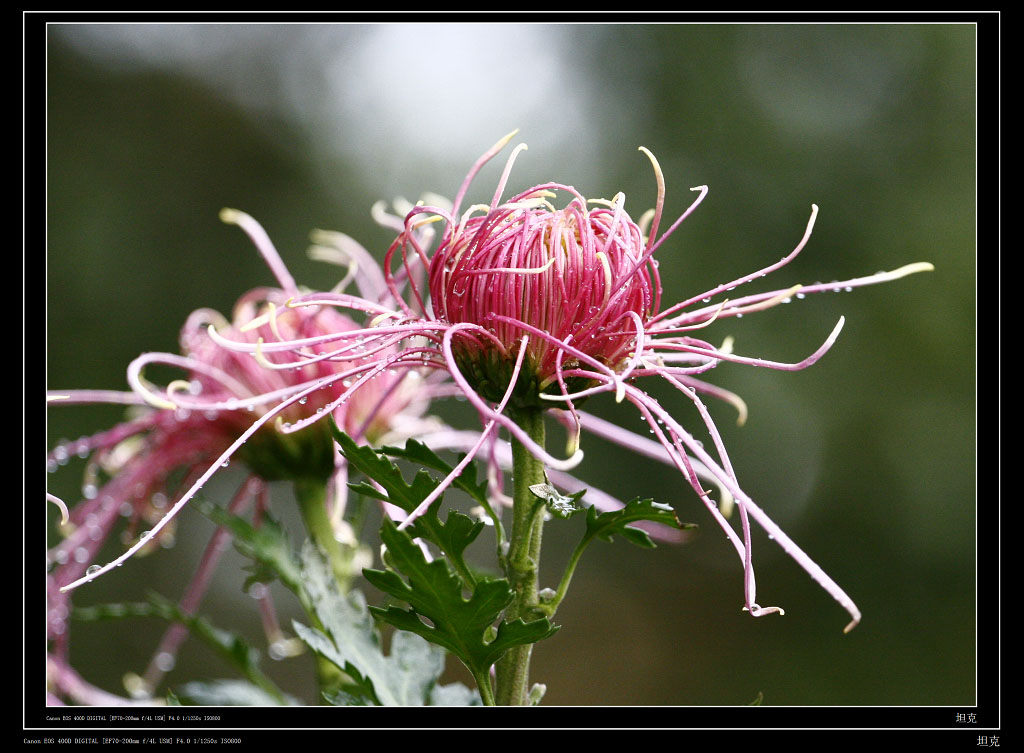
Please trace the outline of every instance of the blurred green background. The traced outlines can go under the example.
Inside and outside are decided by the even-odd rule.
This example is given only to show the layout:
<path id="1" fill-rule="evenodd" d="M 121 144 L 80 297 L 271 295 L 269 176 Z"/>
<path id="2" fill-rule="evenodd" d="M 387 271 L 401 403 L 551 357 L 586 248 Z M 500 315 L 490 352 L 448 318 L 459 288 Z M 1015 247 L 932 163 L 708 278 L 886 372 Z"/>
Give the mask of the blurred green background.
<path id="1" fill-rule="evenodd" d="M 976 699 L 975 290 L 975 28 L 970 25 L 500 25 L 396 24 L 379 25 L 50 25 L 48 35 L 47 387 L 125 389 L 125 366 L 142 351 L 176 351 L 178 329 L 192 309 L 209 306 L 227 313 L 239 293 L 274 280 L 240 230 L 217 221 L 222 206 L 244 209 L 263 223 L 300 284 L 329 289 L 339 271 L 304 256 L 313 227 L 345 231 L 380 257 L 391 239 L 368 215 L 374 201 L 432 191 L 451 196 L 477 155 L 514 127 L 529 146 L 512 172 L 511 190 L 549 179 L 572 184 L 589 197 L 625 192 L 634 219 L 654 202 L 655 184 L 641 144 L 658 156 L 668 183 L 666 223 L 689 206 L 691 186 L 708 184 L 710 196 L 659 252 L 666 302 L 680 300 L 778 260 L 798 242 L 814 202 L 821 208 L 813 239 L 798 260 L 748 292 L 854 277 L 930 260 L 937 270 L 881 286 L 813 297 L 704 331 L 713 342 L 732 334 L 739 354 L 795 361 L 815 350 L 842 315 L 847 326 L 828 355 L 806 372 L 788 373 L 724 364 L 711 376 L 746 399 L 751 418 L 739 429 L 730 406 L 712 406 L 742 484 L 770 515 L 850 593 L 865 614 L 861 627 L 844 636 L 845 613 L 763 534 L 754 541 L 760 603 L 784 606 L 787 615 L 756 620 L 742 612 L 742 570 L 735 553 L 677 473 L 608 445 L 585 440 L 581 478 L 620 497 L 652 496 L 702 527 L 692 543 L 643 551 L 623 542 L 593 544 L 558 615 L 561 632 L 535 648 L 534 680 L 548 684 L 545 705 L 743 705 L 761 693 L 769 705 L 971 705 Z M 178 598 L 211 528 L 206 519 L 186 510 L 175 548 L 131 563 L 77 593 L 76 604 L 139 600 L 147 588 Z M 156 622 L 74 626 L 74 661 L 88 680 L 119 694 L 124 671 L 143 671 L 161 631 Z M 228 558 L 203 610 L 218 624 L 260 641 L 238 557 Z M 118 408 L 49 407 L 48 446 L 107 427 L 120 417 Z M 546 528 L 545 572 L 552 583 L 579 536 L 579 520 Z M 189 643 L 169 682 L 230 675 L 204 647 Z M 310 657 L 264 663 L 288 691 L 313 701 Z M 46 479 L 52 492 L 74 499 L 82 479 L 77 461 Z M 642 431 L 635 413 L 604 398 L 586 408 Z M 501 158 L 482 172 L 471 199 L 491 196 Z M 461 405 L 443 408 L 452 423 L 473 428 L 476 418 Z M 657 389 L 695 429 L 700 419 L 686 402 Z M 223 500 L 238 480 L 227 473 L 207 493 Z M 276 512 L 289 521 L 288 489 L 275 489 Z M 282 593 L 283 620 L 296 612 Z"/>

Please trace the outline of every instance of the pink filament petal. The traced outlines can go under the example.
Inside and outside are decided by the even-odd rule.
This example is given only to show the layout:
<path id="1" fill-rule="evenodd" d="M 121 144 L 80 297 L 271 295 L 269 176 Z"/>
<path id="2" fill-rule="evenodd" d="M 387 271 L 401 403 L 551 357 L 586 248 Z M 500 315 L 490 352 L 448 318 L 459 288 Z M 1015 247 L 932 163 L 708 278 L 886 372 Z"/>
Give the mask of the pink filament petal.
<path id="1" fill-rule="evenodd" d="M 220 216 L 222 221 L 229 224 L 235 224 L 242 228 L 253 242 L 257 249 L 263 257 L 284 291 L 295 296 L 298 292 L 297 285 L 263 227 L 251 216 L 238 210 L 225 208 L 221 211 Z"/>
<path id="2" fill-rule="evenodd" d="M 474 458 L 495 427 L 497 422 L 493 419 L 486 424 L 477 441 L 441 483 L 399 524 L 398 529 L 404 529 L 428 510 L 430 506 L 451 484 Z M 512 394 L 522 366 L 523 360 L 525 356 L 528 337 L 524 335 L 521 342 L 510 383 L 503 398 L 494 410 L 499 415 L 505 408 Z"/>
<path id="3" fill-rule="evenodd" d="M 312 386 L 274 406 L 256 420 L 232 442 L 202 474 L 161 519 L 133 545 L 118 557 L 105 565 L 89 569 L 84 576 L 60 588 L 61 593 L 72 590 L 103 575 L 125 562 L 157 536 L 160 532 L 195 495 L 202 487 L 243 444 L 265 424 L 302 397 L 318 390 L 334 379 L 333 375 L 317 382 Z"/>
<path id="4" fill-rule="evenodd" d="M 452 336 L 457 332 L 465 330 L 480 330 L 476 324 L 454 324 L 446 330 L 442 346 L 449 372 L 462 389 L 465 396 L 481 414 L 500 424 L 505 428 L 537 458 L 553 468 L 560 470 L 569 470 L 579 464 L 583 456 L 583 452 L 577 449 L 570 458 L 563 460 L 552 456 L 539 446 L 513 421 L 502 413 L 493 409 L 483 401 L 461 373 L 451 347 Z"/>
<path id="5" fill-rule="evenodd" d="M 753 517 L 782 548 L 792 558 L 851 615 L 852 619 L 843 632 L 848 632 L 860 622 L 861 615 L 855 604 L 841 587 L 833 580 L 747 495 L 741 489 L 724 469 L 719 466 L 690 434 L 684 430 L 672 416 L 644 393 L 631 386 L 627 386 L 627 394 L 636 405 L 643 404 L 655 411 L 675 437 L 679 438 L 687 447 L 722 483 L 734 497 L 738 505 L 746 508 Z M 733 531 L 723 518 L 719 521 L 728 532 Z"/>

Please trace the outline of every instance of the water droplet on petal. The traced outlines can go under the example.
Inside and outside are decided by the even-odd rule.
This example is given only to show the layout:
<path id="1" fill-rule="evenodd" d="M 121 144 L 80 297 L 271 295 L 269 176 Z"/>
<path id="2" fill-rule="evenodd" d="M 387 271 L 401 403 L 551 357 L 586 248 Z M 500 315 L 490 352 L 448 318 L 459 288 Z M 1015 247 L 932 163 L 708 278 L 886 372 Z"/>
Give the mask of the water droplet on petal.
<path id="1" fill-rule="evenodd" d="M 168 652 L 161 652 L 155 657 L 154 662 L 158 669 L 164 672 L 169 672 L 175 667 L 175 656 Z"/>

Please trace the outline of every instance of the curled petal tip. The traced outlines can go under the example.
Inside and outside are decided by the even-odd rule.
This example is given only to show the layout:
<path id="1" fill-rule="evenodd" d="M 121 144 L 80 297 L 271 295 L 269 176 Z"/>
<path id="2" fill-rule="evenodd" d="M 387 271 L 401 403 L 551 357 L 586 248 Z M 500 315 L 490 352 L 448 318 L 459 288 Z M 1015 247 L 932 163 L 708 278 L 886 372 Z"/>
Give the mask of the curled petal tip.
<path id="1" fill-rule="evenodd" d="M 659 178 L 659 181 L 663 181 L 663 176 L 660 165 L 652 152 L 647 148 L 639 145 L 638 150 L 642 152 L 651 162 L 656 174 Z"/>
<path id="2" fill-rule="evenodd" d="M 144 397 L 147 403 L 156 408 L 167 410 L 178 410 L 178 405 L 170 400 L 166 400 L 155 395 L 151 394 Z"/>
<path id="3" fill-rule="evenodd" d="M 737 395 L 733 394 L 728 394 L 723 396 L 725 400 L 733 405 L 737 411 L 737 416 L 736 425 L 743 428 L 748 418 L 748 407 L 745 401 Z"/>
<path id="4" fill-rule="evenodd" d="M 850 632 L 859 624 L 860 620 L 860 616 L 858 615 L 846 625 L 843 630 L 843 633 L 846 634 Z"/>
<path id="5" fill-rule="evenodd" d="M 61 513 L 61 526 L 66 525 L 69 521 L 69 512 L 64 502 L 58 497 L 49 493 L 46 493 L 47 500 L 57 505 Z"/>
<path id="6" fill-rule="evenodd" d="M 179 406 L 176 403 L 153 392 L 149 389 L 149 385 L 140 384 L 134 387 L 146 403 L 152 407 L 163 410 L 177 410 Z"/>
<path id="7" fill-rule="evenodd" d="M 749 611 L 753 617 L 759 617 L 771 614 L 785 615 L 785 611 L 779 607 L 762 607 L 756 604 L 752 604 L 749 608 L 745 606 L 743 607 L 743 611 Z"/>

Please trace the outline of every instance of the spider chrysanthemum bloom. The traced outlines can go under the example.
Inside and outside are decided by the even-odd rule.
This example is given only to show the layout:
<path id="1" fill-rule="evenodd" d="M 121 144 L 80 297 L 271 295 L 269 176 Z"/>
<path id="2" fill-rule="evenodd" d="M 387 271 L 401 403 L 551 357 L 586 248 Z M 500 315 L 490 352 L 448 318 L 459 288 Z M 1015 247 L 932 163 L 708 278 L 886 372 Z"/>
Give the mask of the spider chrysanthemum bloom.
<path id="1" fill-rule="evenodd" d="M 267 501 L 267 481 L 289 481 L 313 491 L 308 502 L 298 497 L 304 515 L 320 519 L 328 546 L 341 541 L 357 554 L 358 545 L 344 519 L 347 472 L 325 421 L 293 433 L 282 430 L 310 416 L 327 415 L 359 442 L 399 441 L 433 423 L 421 417 L 428 402 L 411 372 L 397 374 L 377 369 L 377 356 L 394 348 L 367 354 L 356 348 L 331 349 L 316 340 L 361 328 L 350 316 L 330 306 L 290 308 L 287 303 L 300 292 L 250 217 L 231 211 L 223 217 L 248 229 L 267 258 L 283 287 L 254 289 L 238 299 L 230 320 L 210 308 L 192 312 L 179 334 L 180 353 L 145 353 L 134 360 L 126 370 L 131 391 L 55 390 L 47 394 L 53 405 L 112 403 L 128 405 L 128 418 L 114 427 L 73 442 L 61 442 L 47 456 L 48 470 L 56 471 L 75 455 L 87 459 L 81 499 L 68 510 L 55 498 L 67 518 L 59 528 L 65 537 L 48 551 L 48 638 L 53 641 L 53 675 L 69 678 L 66 653 L 69 588 L 97 577 L 133 554 L 173 540 L 175 515 L 211 476 L 230 463 L 250 474 L 227 508 L 236 515 L 255 503 L 257 521 Z M 224 543 L 217 536 L 201 562 L 181 606 L 190 612 L 197 606 Z M 101 549 L 118 530 L 126 551 L 107 566 L 94 565 Z M 156 365 L 181 371 L 181 377 L 159 388 L 146 379 L 145 370 Z M 256 352 L 248 355 L 220 347 L 208 336 L 211 329 L 234 341 L 249 343 Z M 283 339 L 313 342 L 284 356 L 261 349 Z M 369 555 L 366 551 L 347 564 L 338 577 L 354 577 Z M 333 400 L 362 378 L 362 388 L 352 399 L 332 405 Z M 183 636 L 173 636 L 160 649 L 164 664 Z"/>
<path id="2" fill-rule="evenodd" d="M 517 415 L 550 407 L 577 439 L 581 430 L 588 430 L 676 466 L 726 532 L 744 563 L 745 609 L 758 616 L 782 610 L 756 604 L 749 519 L 753 518 L 850 613 L 852 629 L 861 614 L 848 595 L 743 492 L 714 422 L 701 398 L 706 395 L 734 404 L 743 422 L 747 409 L 741 398 L 704 380 L 701 376 L 725 361 L 783 370 L 798 370 L 812 365 L 832 346 L 842 327 L 843 319 L 815 352 L 796 364 L 734 355 L 729 338 L 719 348 L 694 333 L 718 320 L 759 311 L 806 294 L 888 281 L 932 268 L 928 263 L 912 264 L 893 271 L 827 285 L 796 286 L 732 299 L 713 300 L 788 264 L 807 245 L 817 213 L 816 205 L 799 244 L 778 262 L 663 309 L 655 252 L 704 198 L 708 189 L 701 185 L 691 206 L 659 237 L 658 231 L 665 199 L 664 177 L 655 156 L 641 146 L 654 168 L 657 187 L 656 206 L 637 223 L 625 211 L 625 197 L 588 202 L 574 188 L 558 183 L 539 184 L 504 201 L 501 196 L 520 145 L 509 159 L 490 204 L 473 206 L 459 215 L 459 204 L 478 169 L 509 141 L 507 136 L 477 162 L 459 191 L 453 209 L 419 206 L 407 215 L 406 228 L 387 254 L 428 266 L 431 310 L 445 332 L 442 349 L 449 370 L 485 419 L 505 427 L 536 455 L 551 459 L 518 425 Z M 657 443 L 579 411 L 583 399 L 604 392 L 636 405 Z M 712 442 L 710 451 L 640 384 L 645 376 L 666 380 L 694 405 Z M 416 243 L 415 230 L 438 217 L 446 223 L 433 255 Z M 725 518 L 734 501 L 740 512 L 741 532 Z M 704 485 L 709 479 L 720 488 L 720 501 L 713 500 Z M 576 439 L 570 442 L 571 463 L 580 458 Z M 554 201 L 560 193 L 570 197 L 562 209 Z"/>
<path id="3" fill-rule="evenodd" d="M 529 339 L 523 369 L 511 401 L 513 406 L 551 407 L 540 400 L 540 393 L 557 394 L 559 374 L 579 364 L 575 357 L 567 357 L 562 344 L 578 344 L 587 354 L 615 372 L 624 370 L 638 343 L 635 323 L 645 321 L 657 307 L 659 290 L 657 269 L 643 259 L 644 233 L 623 210 L 621 200 L 593 205 L 571 187 L 552 183 L 532 188 L 480 216 L 464 217 L 450 230 L 431 259 L 429 282 L 435 316 L 446 322 L 476 324 L 494 338 L 468 330 L 455 341 L 454 348 L 460 370 L 482 396 L 497 403 L 507 389 L 517 343 L 526 331 L 523 322 L 548 336 Z M 571 197 L 564 208 L 558 209 L 551 203 L 559 191 Z M 570 387 L 586 387 L 588 381 L 570 377 Z"/>
<path id="4" fill-rule="evenodd" d="M 386 343 L 369 350 L 358 344 L 332 347 L 329 341 L 361 327 L 350 316 L 329 306 L 288 306 L 300 292 L 260 227 L 244 213 L 226 210 L 223 219 L 241 225 L 255 241 L 281 283 L 281 288 L 260 288 L 241 296 L 230 321 L 211 309 L 199 309 L 190 316 L 180 334 L 181 354 L 149 352 L 136 358 L 126 370 L 131 391 L 53 390 L 49 394 L 55 405 L 111 402 L 137 406 L 135 416 L 108 431 L 58 446 L 46 459 L 52 471 L 70 454 L 92 457 L 86 472 L 86 501 L 71 511 L 72 524 L 98 499 L 114 499 L 123 510 L 125 501 L 139 500 L 139 510 L 147 506 L 171 474 L 183 470 L 192 487 L 171 510 L 176 510 L 221 467 L 236 459 L 262 480 L 327 480 L 344 460 L 337 454 L 326 423 L 311 422 L 300 431 L 292 429 L 305 419 L 331 415 L 337 424 L 359 441 L 376 442 L 393 433 L 400 436 L 418 432 L 426 402 L 413 373 L 380 369 L 380 358 L 394 357 L 395 345 Z M 158 388 L 144 377 L 146 368 L 157 364 L 182 370 L 182 377 Z M 165 509 L 147 532 L 147 541 L 172 521 Z M 247 352 L 222 348 L 210 336 L 213 332 L 222 340 L 245 344 Z M 286 356 L 274 347 L 281 341 L 291 343 Z M 101 476 L 109 479 L 101 489 L 93 480 Z M 353 383 L 360 384 L 357 393 L 349 390 Z M 164 494 L 159 509 L 167 507 Z"/>
<path id="5" fill-rule="evenodd" d="M 794 286 L 736 297 L 731 291 L 788 265 L 808 243 L 818 207 L 814 207 L 801 241 L 778 262 L 665 307 L 654 254 L 708 194 L 703 185 L 691 205 L 662 233 L 660 228 L 665 198 L 665 181 L 655 156 L 641 147 L 653 167 L 657 188 L 654 208 L 635 222 L 625 210 L 625 196 L 591 202 L 566 184 L 548 182 L 502 199 L 514 160 L 524 146 L 513 151 L 489 203 L 462 209 L 462 201 L 479 170 L 511 141 L 510 133 L 476 161 L 452 202 L 420 203 L 389 225 L 399 233 L 385 253 L 382 273 L 365 250 L 346 236 L 335 239 L 344 256 L 366 273 L 359 295 L 331 292 L 296 294 L 286 305 L 297 310 L 341 308 L 366 324 L 309 337 L 278 331 L 272 340 L 254 342 L 247 334 L 207 329 L 213 344 L 274 372 L 358 355 L 365 361 L 340 384 L 330 376 L 310 379 L 284 392 L 270 388 L 254 400 L 269 407 L 267 416 L 291 410 L 300 399 L 323 395 L 322 412 L 307 411 L 302 419 L 277 427 L 285 435 L 304 431 L 365 390 L 381 375 L 428 375 L 435 394 L 456 393 L 473 405 L 484 427 L 474 440 L 448 435 L 468 454 L 399 527 L 406 527 L 431 505 L 475 454 L 486 456 L 493 472 L 507 452 L 497 430 L 507 430 L 514 452 L 527 453 L 542 465 L 551 482 L 573 492 L 581 483 L 567 474 L 583 459 L 578 438 L 587 431 L 676 467 L 728 536 L 744 565 L 744 607 L 756 616 L 782 610 L 757 604 L 752 562 L 750 524 L 753 519 L 850 613 L 854 625 L 861 614 L 847 594 L 763 512 L 743 490 L 703 398 L 707 396 L 734 404 L 743 420 L 747 409 L 740 398 L 704 379 L 722 361 L 785 370 L 803 369 L 817 361 L 836 341 L 843 319 L 813 354 L 794 364 L 733 354 L 729 337 L 719 347 L 697 335 L 717 321 L 753 313 L 811 293 L 890 281 L 932 267 L 923 263 L 829 285 Z M 644 437 L 581 411 L 583 400 L 602 393 L 635 406 L 654 438 Z M 706 436 L 702 442 L 642 386 L 650 377 L 666 381 L 695 409 Z M 570 429 L 568 459 L 550 453 L 539 439 L 537 418 L 547 411 Z M 260 248 L 271 247 L 262 230 L 252 222 L 246 227 Z M 739 531 L 727 517 L 733 503 L 739 514 Z"/>

